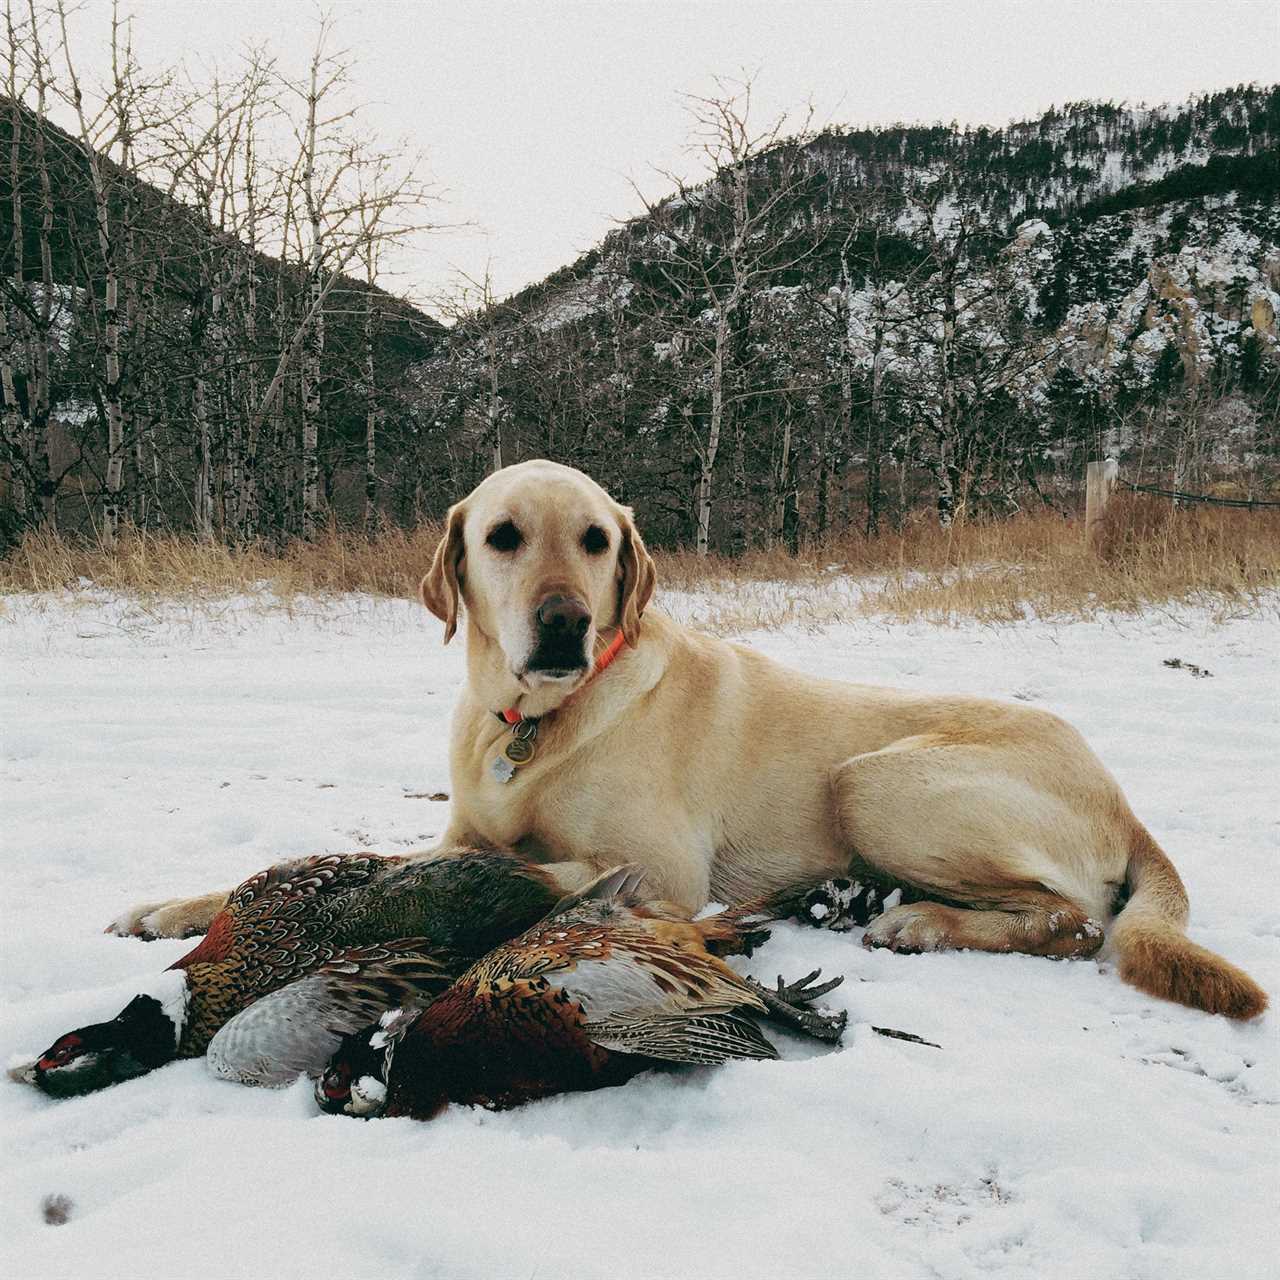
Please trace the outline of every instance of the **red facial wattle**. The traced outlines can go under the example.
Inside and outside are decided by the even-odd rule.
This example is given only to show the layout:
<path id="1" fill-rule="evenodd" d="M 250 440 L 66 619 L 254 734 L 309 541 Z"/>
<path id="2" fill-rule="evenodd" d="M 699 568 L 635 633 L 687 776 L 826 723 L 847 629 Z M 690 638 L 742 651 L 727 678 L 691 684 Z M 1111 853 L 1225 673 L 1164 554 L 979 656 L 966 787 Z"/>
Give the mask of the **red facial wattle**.
<path id="1" fill-rule="evenodd" d="M 326 1073 L 322 1086 L 325 1096 L 331 1100 L 338 1101 L 347 1098 L 350 1094 L 350 1086 L 351 1074 L 349 1069 L 344 1063 L 341 1067 L 331 1069 Z"/>
<path id="2" fill-rule="evenodd" d="M 81 1038 L 73 1034 L 64 1037 L 36 1062 L 37 1069 L 48 1071 L 64 1066 L 73 1058 L 82 1045 Z"/>

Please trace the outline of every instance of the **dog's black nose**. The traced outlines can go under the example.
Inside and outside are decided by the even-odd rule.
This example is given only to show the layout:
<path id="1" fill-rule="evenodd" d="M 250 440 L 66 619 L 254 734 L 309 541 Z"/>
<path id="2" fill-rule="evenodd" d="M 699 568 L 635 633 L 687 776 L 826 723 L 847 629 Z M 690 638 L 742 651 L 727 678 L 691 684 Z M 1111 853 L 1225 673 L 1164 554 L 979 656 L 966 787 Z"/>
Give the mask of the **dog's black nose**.
<path id="1" fill-rule="evenodd" d="M 562 595 L 554 594 L 547 597 L 541 602 L 536 611 L 537 620 L 541 627 L 552 633 L 577 638 L 584 636 L 589 626 L 590 612 L 582 602 Z"/>

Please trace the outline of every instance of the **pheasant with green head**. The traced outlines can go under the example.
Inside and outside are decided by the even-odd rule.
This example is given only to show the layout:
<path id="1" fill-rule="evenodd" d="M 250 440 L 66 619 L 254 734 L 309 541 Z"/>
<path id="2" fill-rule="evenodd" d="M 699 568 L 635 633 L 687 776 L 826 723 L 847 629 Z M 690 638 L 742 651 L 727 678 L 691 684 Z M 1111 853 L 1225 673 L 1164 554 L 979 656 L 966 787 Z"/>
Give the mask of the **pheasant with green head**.
<path id="1" fill-rule="evenodd" d="M 175 1058 L 208 1056 L 210 1068 L 219 1076 L 255 1084 L 283 1084 L 305 1071 L 318 1072 L 344 1035 L 368 1025 L 387 1009 L 439 993 L 475 959 L 537 921 L 560 899 L 561 891 L 543 868 L 509 852 L 474 852 L 427 861 L 369 855 L 325 855 L 281 863 L 250 878 L 236 889 L 199 944 L 135 998 L 111 1021 L 81 1027 L 58 1038 L 38 1059 L 10 1073 L 56 1097 L 86 1093 L 145 1073 Z"/>
<path id="2" fill-rule="evenodd" d="M 482 958 L 431 1003 L 387 1013 L 379 1023 L 345 1039 L 316 1085 L 316 1098 L 325 1111 L 362 1116 L 381 1114 L 430 1119 L 451 1102 L 501 1109 L 557 1093 L 616 1085 L 661 1062 L 713 1064 L 733 1059 L 776 1059 L 777 1051 L 760 1030 L 755 1019 L 770 1018 L 827 1041 L 839 1040 L 846 1016 L 824 1014 L 806 1007 L 842 981 L 811 985 L 817 974 L 774 991 L 738 974 L 719 957 L 746 952 L 769 936 L 757 928 L 762 914 L 744 907 L 695 921 L 669 904 L 644 902 L 636 892 L 642 874 L 624 866 L 562 902 L 545 920 Z"/>

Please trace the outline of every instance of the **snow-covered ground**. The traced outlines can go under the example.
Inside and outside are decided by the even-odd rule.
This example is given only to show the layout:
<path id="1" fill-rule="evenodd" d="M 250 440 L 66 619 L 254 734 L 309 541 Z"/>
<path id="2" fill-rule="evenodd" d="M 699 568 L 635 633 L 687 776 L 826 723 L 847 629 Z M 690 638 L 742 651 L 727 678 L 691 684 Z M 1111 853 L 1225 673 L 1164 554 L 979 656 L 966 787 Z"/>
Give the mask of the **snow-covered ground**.
<path id="1" fill-rule="evenodd" d="M 1246 1027 L 1152 1000 L 1123 985 L 1109 964 L 958 953 L 910 957 L 864 951 L 852 937 L 783 926 L 746 967 L 766 978 L 820 967 L 847 980 L 828 1001 L 851 1012 L 844 1047 L 829 1054 L 786 1040 L 784 1061 L 642 1077 L 622 1089 L 561 1098 L 502 1115 L 454 1109 L 432 1125 L 318 1116 L 306 1084 L 271 1093 L 218 1082 L 195 1060 L 86 1098 L 60 1102 L 0 1079 L 0 1268 L 6 1276 L 321 1277 L 979 1277 L 1261 1277 L 1275 1271 L 1274 1219 L 1280 1175 L 1280 1050 L 1276 1012 Z M 0 1063 L 82 1022 L 113 1015 L 142 981 L 190 947 L 104 937 L 102 925 L 131 902 L 230 885 L 282 856 L 361 848 L 397 851 L 429 844 L 446 825 L 446 719 L 463 670 L 461 646 L 440 647 L 439 625 L 414 605 L 355 598 L 265 611 L 245 600 L 214 607 L 143 606 L 87 592 L 76 598 L 7 599 L 1 614 L 4 861 Z M 745 641 L 801 669 L 852 678 L 1021 699 L 1062 713 L 1084 730 L 1183 873 L 1192 895 L 1192 937 L 1234 959 L 1280 995 L 1280 776 L 1280 631 L 1274 615 L 1212 626 L 1202 614 L 1181 610 L 1102 622 L 943 629 L 870 622 L 752 634 Z M 941 1050 L 878 1037 L 870 1025 L 897 1027 L 940 1043 Z M 1170 657 L 1201 665 L 1209 679 L 1161 664 Z M 45 1222 L 49 1197 L 61 1197 L 62 1225 Z"/>

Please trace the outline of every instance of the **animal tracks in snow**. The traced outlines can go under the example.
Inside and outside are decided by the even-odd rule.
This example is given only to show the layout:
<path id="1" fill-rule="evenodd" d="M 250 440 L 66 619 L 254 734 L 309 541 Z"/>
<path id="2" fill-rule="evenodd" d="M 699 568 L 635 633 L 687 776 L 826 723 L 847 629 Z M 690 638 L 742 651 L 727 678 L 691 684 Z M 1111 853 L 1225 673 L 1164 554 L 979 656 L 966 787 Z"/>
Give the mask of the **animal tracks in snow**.
<path id="1" fill-rule="evenodd" d="M 971 1223 L 976 1215 L 1011 1204 L 1015 1197 L 1002 1185 L 994 1172 L 971 1183 L 912 1183 L 896 1177 L 889 1179 L 874 1200 L 881 1214 L 909 1226 L 922 1226 L 931 1230 L 951 1230 Z"/>

